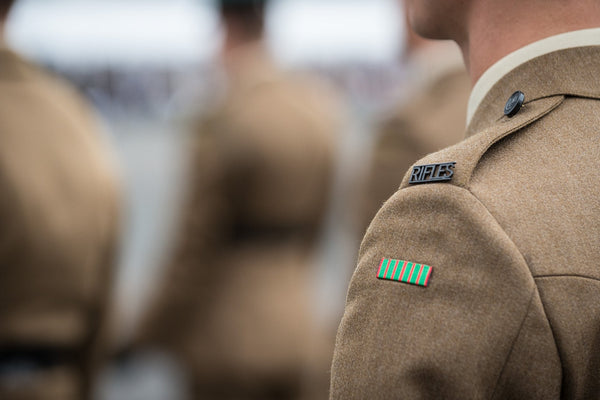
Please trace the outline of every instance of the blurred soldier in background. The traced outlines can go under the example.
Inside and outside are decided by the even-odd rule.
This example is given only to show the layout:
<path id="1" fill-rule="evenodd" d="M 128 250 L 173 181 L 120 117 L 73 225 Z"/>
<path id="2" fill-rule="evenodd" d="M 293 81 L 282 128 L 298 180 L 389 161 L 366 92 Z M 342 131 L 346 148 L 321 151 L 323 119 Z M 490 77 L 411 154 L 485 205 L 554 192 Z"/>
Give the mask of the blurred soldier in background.
<path id="1" fill-rule="evenodd" d="M 307 394 L 307 387 L 321 384 L 321 398 L 326 398 L 330 349 L 320 346 L 316 323 L 310 309 L 313 253 L 328 201 L 336 135 L 340 128 L 337 105 L 327 90 L 304 77 L 292 76 L 277 69 L 268 55 L 263 43 L 265 1 L 224 0 L 219 3 L 226 34 L 222 58 L 228 80 L 228 90 L 224 103 L 200 122 L 193 150 L 192 186 L 173 261 L 141 332 L 141 345 L 158 347 L 172 352 L 186 365 L 192 376 L 194 397 L 200 399 L 274 399 L 319 398 L 315 393 Z"/>
<path id="2" fill-rule="evenodd" d="M 59 400 L 83 399 L 89 396 L 92 376 L 103 348 L 108 295 L 118 227 L 118 196 L 114 173 L 109 161 L 107 150 L 98 136 L 91 113 L 73 90 L 22 59 L 0 42 L 0 207 L 1 230 L 0 237 L 0 400 L 54 399 Z M 3 25 L 12 1 L 0 1 L 0 19 Z"/>
<path id="3" fill-rule="evenodd" d="M 367 172 L 363 199 L 359 216 L 359 222 L 362 234 L 383 203 L 397 190 L 404 174 L 414 162 L 425 155 L 456 143 L 463 139 L 466 121 L 467 102 L 470 91 L 470 81 L 459 50 L 455 43 L 450 41 L 443 42 L 424 39 L 414 33 L 407 22 L 406 29 L 405 55 L 407 66 L 407 75 L 405 80 L 406 94 L 401 102 L 379 125 L 370 165 Z"/>

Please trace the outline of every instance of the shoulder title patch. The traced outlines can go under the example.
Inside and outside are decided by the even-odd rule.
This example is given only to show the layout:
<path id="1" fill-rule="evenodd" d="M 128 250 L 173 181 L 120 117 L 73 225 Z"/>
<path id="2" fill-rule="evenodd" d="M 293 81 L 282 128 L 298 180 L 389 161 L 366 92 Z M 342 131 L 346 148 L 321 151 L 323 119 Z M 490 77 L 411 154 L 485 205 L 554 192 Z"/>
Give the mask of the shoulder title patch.
<path id="1" fill-rule="evenodd" d="M 454 174 L 454 168 L 457 162 L 446 162 L 448 163 L 430 164 L 426 165 L 414 166 L 410 177 L 409 184 L 416 184 L 449 181 L 451 180 Z"/>
<path id="2" fill-rule="evenodd" d="M 382 258 L 377 274 L 377 278 L 411 284 L 420 286 L 427 287 L 433 270 L 433 268 L 427 265 L 401 260 L 390 259 Z"/>

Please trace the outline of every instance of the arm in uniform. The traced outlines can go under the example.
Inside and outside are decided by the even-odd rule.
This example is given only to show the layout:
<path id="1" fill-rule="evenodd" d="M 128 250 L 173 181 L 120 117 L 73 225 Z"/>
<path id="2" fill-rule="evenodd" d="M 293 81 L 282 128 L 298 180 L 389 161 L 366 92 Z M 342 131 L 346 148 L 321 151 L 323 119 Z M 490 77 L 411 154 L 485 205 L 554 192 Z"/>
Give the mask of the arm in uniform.
<path id="1" fill-rule="evenodd" d="M 562 95 L 530 102 L 522 112 L 461 143 L 421 160 L 406 176 L 399 191 L 386 202 L 370 226 L 361 246 L 358 265 L 348 293 L 346 309 L 338 334 L 332 372 L 331 399 L 493 399 L 556 398 L 560 397 L 561 363 L 551 328 L 527 260 L 494 216 L 469 188 L 473 170 L 494 144 L 542 118 L 562 102 Z M 429 280 L 414 277 L 424 265 L 432 268 Z M 441 172 L 446 182 L 436 182 L 434 178 L 441 165 L 456 165 Z M 382 260 L 391 266 L 381 272 Z M 424 166 L 431 166 L 424 175 L 420 173 Z M 420 178 L 421 184 L 408 183 Z"/>

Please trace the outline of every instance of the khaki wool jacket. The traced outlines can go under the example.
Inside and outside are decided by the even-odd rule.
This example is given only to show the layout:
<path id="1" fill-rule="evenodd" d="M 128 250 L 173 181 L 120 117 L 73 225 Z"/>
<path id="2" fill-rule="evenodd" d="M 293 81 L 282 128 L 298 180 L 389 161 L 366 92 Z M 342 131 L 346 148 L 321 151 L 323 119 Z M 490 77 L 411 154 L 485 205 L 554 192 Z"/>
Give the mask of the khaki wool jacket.
<path id="1" fill-rule="evenodd" d="M 100 138 L 90 112 L 74 90 L 24 60 L 6 48 L 0 48 L 0 249 L 0 400 L 68 400 L 83 399 L 88 394 L 91 376 L 106 339 L 105 324 L 115 248 L 118 237 L 118 193 L 115 173 L 107 147 Z"/>
<path id="2" fill-rule="evenodd" d="M 182 218 L 174 254 L 140 333 L 141 345 L 157 347 L 172 353 L 189 369 L 195 399 L 242 399 L 297 398 L 311 372 L 313 360 L 323 360 L 312 371 L 320 376 L 323 396 L 327 396 L 328 369 L 332 351 L 311 357 L 318 337 L 311 309 L 312 294 L 310 288 L 316 242 L 328 202 L 336 139 L 340 128 L 337 104 L 327 91 L 311 79 L 296 78 L 277 69 L 259 46 L 237 49 L 236 75 L 232 76 L 226 100 L 214 112 L 203 117 L 194 138 L 189 194 Z"/>
<path id="3" fill-rule="evenodd" d="M 600 157 L 600 46 L 560 50 L 534 59 L 511 71 L 492 88 L 475 114 L 463 142 L 422 159 L 416 165 L 456 162 L 451 182 L 409 185 L 410 170 L 399 189 L 384 205 L 371 224 L 361 246 L 358 265 L 349 288 L 345 313 L 339 329 L 332 369 L 331 399 L 599 399 L 600 393 L 600 198 L 598 161 Z M 433 270 L 427 287 L 376 278 L 382 257 L 430 265 Z M 516 89 L 525 93 L 525 105 L 510 119 L 502 113 L 506 101 Z"/>

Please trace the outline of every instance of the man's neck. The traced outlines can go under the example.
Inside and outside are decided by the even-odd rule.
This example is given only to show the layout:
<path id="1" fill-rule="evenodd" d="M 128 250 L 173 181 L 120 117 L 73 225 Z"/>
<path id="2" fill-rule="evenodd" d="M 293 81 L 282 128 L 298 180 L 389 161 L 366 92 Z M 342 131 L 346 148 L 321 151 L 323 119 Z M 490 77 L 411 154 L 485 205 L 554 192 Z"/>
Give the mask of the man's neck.
<path id="1" fill-rule="evenodd" d="M 473 86 L 484 72 L 497 61 L 516 50 L 529 44 L 550 36 L 570 31 L 596 27 L 600 27 L 600 6 L 597 1 L 578 0 L 579 3 L 551 1 L 545 1 L 545 5 L 535 1 L 518 1 L 518 7 L 513 8 L 517 12 L 511 12 L 511 6 L 505 2 L 487 1 L 476 2 L 467 22 L 468 30 L 467 39 L 460 44 Z M 540 12 L 540 7 L 544 7 L 544 12 Z"/>

